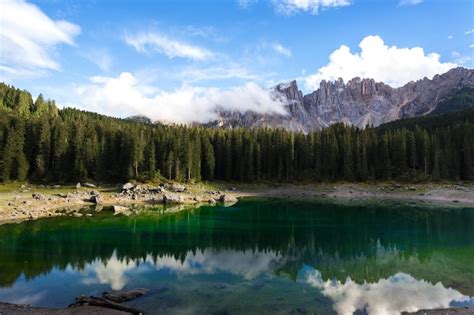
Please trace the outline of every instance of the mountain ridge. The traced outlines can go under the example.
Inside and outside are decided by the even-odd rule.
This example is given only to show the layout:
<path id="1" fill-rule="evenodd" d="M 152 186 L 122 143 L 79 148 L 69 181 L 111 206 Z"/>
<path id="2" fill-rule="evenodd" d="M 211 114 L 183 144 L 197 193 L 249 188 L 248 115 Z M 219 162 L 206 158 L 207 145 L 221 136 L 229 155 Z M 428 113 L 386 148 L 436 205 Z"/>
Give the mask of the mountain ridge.
<path id="1" fill-rule="evenodd" d="M 394 88 L 382 82 L 377 82 L 373 79 L 355 77 L 346 83 L 341 79 L 334 81 L 321 81 L 319 89 L 305 95 L 300 91 L 295 80 L 278 84 L 272 89 L 277 93 L 286 97 L 287 101 L 286 108 L 288 115 L 274 114 L 261 114 L 249 111 L 243 113 L 235 111 L 219 111 L 219 119 L 205 125 L 214 127 L 231 128 L 241 127 L 248 128 L 262 127 L 277 128 L 284 128 L 290 130 L 308 132 L 321 129 L 340 122 L 363 128 L 370 125 L 375 126 L 401 118 L 423 116 L 428 114 L 435 110 L 437 104 L 456 90 L 466 86 L 474 86 L 474 70 L 458 67 L 450 70 L 443 74 L 436 75 L 431 79 L 426 78 L 409 82 L 402 87 Z"/>

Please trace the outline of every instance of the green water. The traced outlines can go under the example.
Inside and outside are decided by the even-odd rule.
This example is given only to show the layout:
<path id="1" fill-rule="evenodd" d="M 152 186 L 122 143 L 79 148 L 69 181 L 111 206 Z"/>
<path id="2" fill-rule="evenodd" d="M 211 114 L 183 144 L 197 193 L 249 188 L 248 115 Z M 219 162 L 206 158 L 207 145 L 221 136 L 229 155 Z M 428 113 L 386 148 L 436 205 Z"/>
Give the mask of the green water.
<path id="1" fill-rule="evenodd" d="M 108 210 L 79 218 L 61 217 L 0 226 L 0 301 L 30 304 L 36 306 L 66 307 L 79 295 L 98 295 L 107 290 L 143 287 L 150 289 L 148 294 L 127 304 L 153 314 L 350 314 L 354 312 L 374 314 L 397 314 L 402 311 L 451 306 L 474 306 L 474 209 L 437 207 L 403 203 L 342 205 L 327 202 L 274 199 L 245 199 L 230 207 L 207 206 L 171 214 L 173 209 L 151 209 L 132 216 L 115 216 Z"/>

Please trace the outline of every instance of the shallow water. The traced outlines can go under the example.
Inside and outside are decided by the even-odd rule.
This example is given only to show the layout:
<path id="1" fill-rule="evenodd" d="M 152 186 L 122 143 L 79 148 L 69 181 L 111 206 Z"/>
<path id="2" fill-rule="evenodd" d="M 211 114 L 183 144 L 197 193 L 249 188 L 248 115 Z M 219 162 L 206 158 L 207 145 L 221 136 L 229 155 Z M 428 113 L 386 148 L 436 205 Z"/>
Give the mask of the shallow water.
<path id="1" fill-rule="evenodd" d="M 79 295 L 100 295 L 103 291 L 142 287 L 150 289 L 148 294 L 127 304 L 153 314 L 288 314 L 350 314 L 354 312 L 374 314 L 397 314 L 402 311 L 453 306 L 474 305 L 474 208 L 432 207 L 406 203 L 342 205 L 327 202 L 274 199 L 244 199 L 232 207 L 206 206 L 176 213 L 159 208 L 128 217 L 114 215 L 108 210 L 83 218 L 61 217 L 0 226 L 0 301 L 29 304 L 36 306 L 66 307 Z"/>

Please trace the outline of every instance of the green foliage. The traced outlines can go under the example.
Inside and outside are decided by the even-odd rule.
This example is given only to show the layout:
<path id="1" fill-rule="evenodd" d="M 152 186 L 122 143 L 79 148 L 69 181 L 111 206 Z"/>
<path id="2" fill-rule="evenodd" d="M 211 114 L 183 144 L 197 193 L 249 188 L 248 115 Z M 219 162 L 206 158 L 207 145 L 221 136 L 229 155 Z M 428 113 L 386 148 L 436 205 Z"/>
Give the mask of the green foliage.
<path id="1" fill-rule="evenodd" d="M 283 129 L 217 129 L 201 127 L 169 126 L 135 120 L 119 119 L 73 109 L 58 110 L 52 101 L 45 101 L 41 94 L 34 103 L 29 93 L 0 83 L 0 177 L 2 181 L 24 180 L 72 182 L 88 179 L 105 182 L 112 182 L 132 179 L 143 180 L 152 180 L 161 175 L 169 180 L 225 180 L 248 181 L 274 180 L 283 181 L 311 180 L 315 181 L 340 180 L 358 181 L 396 179 L 437 179 L 474 180 L 474 108 L 459 112 L 397 121 L 375 128 L 359 129 L 339 124 L 308 134 L 289 132 Z"/>

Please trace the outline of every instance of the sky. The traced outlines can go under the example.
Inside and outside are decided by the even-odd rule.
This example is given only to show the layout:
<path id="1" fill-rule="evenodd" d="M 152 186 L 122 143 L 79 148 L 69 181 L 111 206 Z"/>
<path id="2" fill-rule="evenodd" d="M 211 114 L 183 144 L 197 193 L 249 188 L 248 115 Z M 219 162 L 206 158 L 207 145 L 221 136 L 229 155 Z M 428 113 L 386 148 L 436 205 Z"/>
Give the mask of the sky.
<path id="1" fill-rule="evenodd" d="M 271 87 L 281 82 L 296 80 L 304 94 L 316 90 L 322 80 L 350 79 L 354 77 L 371 78 L 398 87 L 410 81 L 434 76 L 457 66 L 474 68 L 474 1 L 468 0 L 185 0 L 148 1 L 102 0 L 0 0 L 0 80 L 31 92 L 35 98 L 40 92 L 47 98 L 55 99 L 59 106 L 69 106 L 119 117 L 141 114 L 156 120 L 183 123 L 194 121 L 205 122 L 216 118 L 216 109 L 284 113 L 285 100 L 272 92 Z"/>

